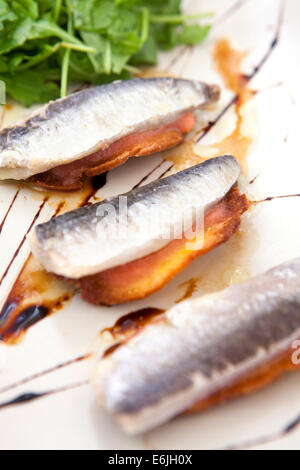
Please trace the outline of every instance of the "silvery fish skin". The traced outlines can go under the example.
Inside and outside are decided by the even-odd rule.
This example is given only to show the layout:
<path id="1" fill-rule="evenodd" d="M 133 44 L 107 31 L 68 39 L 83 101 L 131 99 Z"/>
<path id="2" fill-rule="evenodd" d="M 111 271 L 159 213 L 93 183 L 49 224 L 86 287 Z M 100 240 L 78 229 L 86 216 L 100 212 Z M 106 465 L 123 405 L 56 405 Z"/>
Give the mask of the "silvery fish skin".
<path id="1" fill-rule="evenodd" d="M 182 116 L 188 111 L 204 107 L 219 98 L 219 88 L 196 81 L 167 78 L 156 78 L 152 79 L 137 79 L 84 89 L 67 97 L 50 103 L 21 124 L 0 131 L 0 179 L 25 179 L 34 175 L 77 160 L 89 155 L 132 133 L 154 129 L 172 122 Z"/>
<path id="2" fill-rule="evenodd" d="M 183 219 L 188 212 L 196 209 L 203 212 L 219 202 L 228 192 L 237 181 L 241 170 L 235 158 L 231 156 L 224 156 L 208 160 L 200 164 L 122 195 L 110 198 L 100 203 L 84 207 L 54 218 L 48 222 L 37 226 L 29 240 L 33 253 L 48 271 L 72 279 L 78 279 L 140 258 L 156 251 L 170 242 L 170 239 L 177 229 L 181 229 Z M 122 214 L 120 206 L 125 201 L 127 214 L 126 225 L 122 226 Z M 115 213 L 120 231 L 115 230 L 108 213 Z"/>
<path id="3" fill-rule="evenodd" d="M 220 292 L 192 299 L 181 303 L 172 308 L 156 322 L 147 326 L 137 334 L 99 362 L 92 377 L 92 382 L 102 406 L 112 414 L 126 432 L 132 434 L 141 433 L 160 425 L 224 388 L 233 384 L 277 356 L 289 350 L 294 340 L 300 337 L 300 257 L 270 270 L 265 273 L 240 284 L 232 286 Z"/>

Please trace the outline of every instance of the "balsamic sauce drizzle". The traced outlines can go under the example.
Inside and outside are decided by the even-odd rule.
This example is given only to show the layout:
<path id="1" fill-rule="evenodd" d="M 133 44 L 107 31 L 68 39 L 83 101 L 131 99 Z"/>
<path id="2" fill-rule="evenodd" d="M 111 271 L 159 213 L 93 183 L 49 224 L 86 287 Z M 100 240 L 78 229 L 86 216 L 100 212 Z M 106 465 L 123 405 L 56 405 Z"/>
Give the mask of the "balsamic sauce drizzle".
<path id="1" fill-rule="evenodd" d="M 0 404 L 0 410 L 16 405 L 26 404 L 26 403 L 48 396 L 60 393 L 67 391 L 84 386 L 89 384 L 89 380 L 83 380 L 85 381 L 78 382 L 70 385 L 64 386 L 51 390 L 43 392 L 38 393 L 34 392 L 30 392 L 22 394 L 18 396 L 11 400 L 1 403 Z"/>
<path id="2" fill-rule="evenodd" d="M 230 7 L 219 17 L 215 21 L 212 26 L 214 27 L 224 22 L 225 21 L 238 11 L 248 0 L 238 0 L 235 4 Z M 165 67 L 165 72 L 169 72 L 171 68 L 173 68 L 184 55 L 189 52 L 191 48 L 190 47 L 189 45 L 185 45 L 180 48 L 178 53 L 172 58 L 169 64 Z"/>
<path id="3" fill-rule="evenodd" d="M 148 323 L 154 318 L 159 315 L 164 314 L 165 310 L 157 308 L 151 307 L 147 307 L 127 314 L 120 317 L 115 323 L 112 327 L 104 328 L 100 333 L 108 332 L 114 337 L 118 337 L 121 335 L 127 334 L 128 332 L 137 331 Z"/>
<path id="4" fill-rule="evenodd" d="M 25 403 L 36 399 L 41 397 L 45 395 L 45 393 L 25 393 L 9 401 L 0 404 L 0 409 L 17 404 Z"/>
<path id="5" fill-rule="evenodd" d="M 82 202 L 79 207 L 82 207 L 90 203 L 90 201 L 96 194 L 100 189 L 106 185 L 107 181 L 107 177 L 108 171 L 104 173 L 100 174 L 93 177 L 91 179 L 92 190 Z"/>
<path id="6" fill-rule="evenodd" d="M 37 220 L 39 217 L 41 212 L 45 205 L 48 200 L 48 197 L 45 197 L 34 217 L 30 225 L 22 239 L 19 245 L 9 263 L 5 271 L 0 280 L 0 286 L 2 284 L 10 269 L 18 255 L 26 239 L 26 237 L 29 233 Z"/>
<path id="7" fill-rule="evenodd" d="M 269 443 L 281 439 L 285 437 L 289 434 L 295 431 L 300 425 L 300 415 L 292 420 L 281 429 L 267 435 L 252 439 L 252 440 L 241 442 L 237 444 L 231 445 L 222 450 L 237 450 L 248 449 Z"/>
<path id="8" fill-rule="evenodd" d="M 160 175 L 159 179 L 162 179 L 175 165 L 176 164 L 172 164 Z"/>
<path id="9" fill-rule="evenodd" d="M 76 363 L 78 363 L 91 358 L 93 354 L 89 353 L 88 354 L 82 355 L 75 358 L 59 364 L 55 366 L 51 367 L 40 372 L 34 374 L 30 376 L 8 385 L 2 388 L 0 388 L 0 393 L 4 393 L 25 384 L 51 373 L 67 367 Z"/>
<path id="10" fill-rule="evenodd" d="M 120 317 L 115 323 L 112 327 L 108 327 L 103 329 L 100 333 L 100 336 L 108 331 L 116 342 L 107 348 L 104 352 L 102 358 L 106 357 L 113 353 L 118 347 L 122 346 L 123 342 L 134 335 L 145 326 L 152 321 L 157 317 L 163 314 L 165 310 L 157 308 L 152 307 L 148 307 L 127 314 Z"/>
<path id="11" fill-rule="evenodd" d="M 49 308 L 45 306 L 41 305 L 32 305 L 22 310 L 20 314 L 14 320 L 11 326 L 7 328 L 3 334 L 0 334 L 0 341 L 13 336 L 22 332 L 26 331 L 28 328 L 44 318 L 49 315 Z M 4 307 L 0 314 L 0 323 L 4 322 L 5 319 L 9 319 L 9 314 L 14 310 L 17 305 L 16 303 L 7 302 Z"/>
<path id="12" fill-rule="evenodd" d="M 0 224 L 0 234 L 1 234 L 6 221 L 8 217 L 18 196 L 20 192 L 20 187 L 15 193 L 11 202 Z"/>
<path id="13" fill-rule="evenodd" d="M 250 180 L 248 184 L 251 185 L 256 181 L 259 176 L 259 174 L 258 174 Z"/>
<path id="14" fill-rule="evenodd" d="M 218 25 L 225 21 L 234 14 L 243 6 L 250 0 L 237 0 L 233 5 L 228 8 L 225 12 L 218 17 L 216 19 L 212 26 L 214 26 Z"/>
<path id="15" fill-rule="evenodd" d="M 269 196 L 264 199 L 256 201 L 249 201 L 250 203 L 251 204 L 255 205 L 260 203 L 274 201 L 272 200 L 280 199 L 291 198 L 300 197 L 300 194 L 291 194 L 289 195 L 283 195 L 273 196 Z"/>
<path id="16" fill-rule="evenodd" d="M 220 112 L 214 120 L 209 122 L 205 127 L 200 130 L 200 134 L 195 140 L 196 144 L 197 143 L 205 137 L 210 131 L 221 119 L 233 105 L 237 102 L 239 96 L 235 95 L 233 97 L 227 104 Z"/>
<path id="17" fill-rule="evenodd" d="M 164 160 L 157 165 L 147 174 L 143 176 L 141 180 L 132 187 L 132 191 L 133 190 L 141 186 L 143 182 L 147 180 L 150 175 L 151 177 L 151 173 L 152 174 L 165 163 Z"/>
<path id="18" fill-rule="evenodd" d="M 108 172 L 107 172 L 94 176 L 91 180 L 92 186 L 95 193 L 99 190 L 106 185 Z"/>

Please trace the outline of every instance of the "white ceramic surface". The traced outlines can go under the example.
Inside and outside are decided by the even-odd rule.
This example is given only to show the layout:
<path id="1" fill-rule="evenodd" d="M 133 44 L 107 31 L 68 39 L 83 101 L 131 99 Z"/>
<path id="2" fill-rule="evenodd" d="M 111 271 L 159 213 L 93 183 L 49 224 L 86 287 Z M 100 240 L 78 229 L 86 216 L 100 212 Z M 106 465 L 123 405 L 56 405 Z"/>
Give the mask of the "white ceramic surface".
<path id="1" fill-rule="evenodd" d="M 287 375 L 271 386 L 253 395 L 207 411 L 202 414 L 177 419 L 145 436 L 134 438 L 125 436 L 114 423 L 97 405 L 92 389 L 85 386 L 17 407 L 0 410 L 0 449 L 188 449 L 203 449 L 220 448 L 257 438 L 280 429 L 300 413 L 300 371 Z M 33 326 L 17 346 L 0 345 L 0 387 L 89 351 L 97 343 L 100 329 L 111 326 L 120 315 L 147 306 L 168 307 L 184 293 L 183 283 L 195 276 L 205 276 L 206 270 L 221 263 L 225 266 L 229 257 L 235 268 L 229 272 L 232 278 L 241 271 L 247 276 L 256 274 L 287 259 L 300 255 L 300 224 L 298 220 L 300 197 L 279 199 L 260 205 L 243 219 L 243 243 L 237 247 L 232 241 L 195 262 L 158 293 L 145 300 L 114 308 L 94 307 L 85 303 L 77 296 L 62 310 Z M 299 124 L 299 81 L 300 3 L 296 0 L 287 0 L 279 43 L 252 83 L 252 87 L 259 91 L 251 103 L 251 115 L 258 133 L 248 157 L 249 180 L 259 174 L 251 188 L 250 196 L 256 200 L 269 196 L 300 193 Z M 184 55 L 171 72 L 185 76 L 223 83 L 212 66 L 212 50 L 217 39 L 227 37 L 248 53 L 243 68 L 248 73 L 266 52 L 276 31 L 279 11 L 284 2 L 277 0 L 249 0 L 237 2 L 233 0 L 186 0 L 186 10 L 190 12 L 213 10 L 217 12 L 216 23 L 204 45 L 196 48 L 188 59 Z M 0 277 L 4 272 L 41 202 L 30 191 L 22 190 L 8 218 L 0 238 Z M 21 393 L 46 390 L 87 379 L 92 361 L 84 361 L 6 393 L 0 393 L 0 403 Z M 132 161 L 109 173 L 108 182 L 99 193 L 102 197 L 126 191 L 158 164 L 160 156 Z M 25 243 L 0 288 L 0 303 L 4 302 L 11 286 L 28 254 L 28 249 Z M 258 448 L 287 449 L 300 448 L 300 428 L 284 438 L 264 445 Z M 16 184 L 3 182 L 0 186 L 0 221 L 4 215 L 16 190 Z M 229 116 L 225 116 L 216 129 L 206 137 L 207 142 L 224 132 Z M 45 206 L 38 221 L 46 220 L 53 214 L 53 208 Z M 160 68 L 169 63 L 177 51 L 161 58 Z M 7 111 L 2 125 L 7 125 L 17 115 Z M 221 106 L 231 95 L 224 90 Z M 19 110 L 18 115 L 27 111 Z M 153 173 L 152 178 L 160 175 Z"/>

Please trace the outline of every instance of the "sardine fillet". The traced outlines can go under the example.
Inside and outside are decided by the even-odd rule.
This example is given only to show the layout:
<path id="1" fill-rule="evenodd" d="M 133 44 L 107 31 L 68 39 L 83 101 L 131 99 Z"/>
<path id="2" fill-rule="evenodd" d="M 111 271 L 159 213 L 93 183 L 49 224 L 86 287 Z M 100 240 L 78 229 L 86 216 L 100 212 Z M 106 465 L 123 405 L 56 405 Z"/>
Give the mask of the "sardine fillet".
<path id="1" fill-rule="evenodd" d="M 196 411 L 244 393 L 248 393 L 276 378 L 284 371 L 296 367 L 292 360 L 293 342 L 300 337 L 300 258 L 283 264 L 243 283 L 229 287 L 221 292 L 189 300 L 174 307 L 145 328 L 99 362 L 92 379 L 101 404 L 117 419 L 126 432 L 133 434 L 143 432 L 163 423 L 187 410 Z"/>
<path id="2" fill-rule="evenodd" d="M 66 191 L 77 190 L 82 187 L 85 176 L 89 177 L 97 175 L 110 170 L 123 164 L 131 157 L 141 157 L 146 156 L 172 148 L 182 143 L 185 135 L 192 130 L 195 124 L 195 118 L 193 113 L 189 112 L 177 121 L 161 128 L 149 131 L 134 134 L 125 137 L 112 144 L 103 150 L 100 150 L 88 156 L 70 163 L 56 167 L 52 169 L 34 176 L 30 178 L 30 182 L 47 189 Z"/>
<path id="3" fill-rule="evenodd" d="M 204 241 L 200 248 L 196 248 L 199 241 L 196 236 L 193 240 L 182 239 L 171 241 L 168 245 L 156 252 L 132 262 L 81 279 L 78 283 L 83 299 L 95 305 L 103 304 L 108 305 L 115 305 L 140 299 L 150 295 L 160 289 L 177 274 L 197 258 L 212 250 L 229 239 L 238 229 L 242 214 L 248 209 L 248 203 L 245 195 L 240 195 L 238 190 L 235 186 L 220 203 L 206 214 L 204 222 L 205 226 Z"/>
<path id="4" fill-rule="evenodd" d="M 137 260 L 157 251 L 169 244 L 173 237 L 174 232 L 180 231 L 181 237 L 184 218 L 188 214 L 193 215 L 196 211 L 204 213 L 220 202 L 236 183 L 241 171 L 239 164 L 232 156 L 224 156 L 208 160 L 200 164 L 119 196 L 109 198 L 102 202 L 75 210 L 52 219 L 47 223 L 38 225 L 29 239 L 33 253 L 49 272 L 71 279 L 79 279 Z M 187 223 L 192 228 L 193 223 L 192 216 Z"/>
<path id="5" fill-rule="evenodd" d="M 23 179 L 78 160 L 108 147 L 115 142 L 132 134 L 160 128 L 177 120 L 189 112 L 206 106 L 219 98 L 219 87 L 207 85 L 201 82 L 168 78 L 159 78 L 155 79 L 137 79 L 88 88 L 56 101 L 52 102 L 20 124 L 0 131 L 0 179 Z"/>

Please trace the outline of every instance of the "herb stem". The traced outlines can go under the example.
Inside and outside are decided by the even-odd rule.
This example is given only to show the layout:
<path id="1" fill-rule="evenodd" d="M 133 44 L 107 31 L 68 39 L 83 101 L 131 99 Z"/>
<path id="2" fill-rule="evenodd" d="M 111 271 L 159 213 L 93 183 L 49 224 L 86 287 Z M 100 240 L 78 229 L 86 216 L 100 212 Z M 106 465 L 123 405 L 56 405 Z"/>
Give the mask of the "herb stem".
<path id="1" fill-rule="evenodd" d="M 65 96 L 66 96 L 68 83 L 69 69 L 71 50 L 70 48 L 67 48 L 64 53 L 63 60 L 62 59 L 61 78 L 61 98 Z M 71 34 L 73 33 L 73 29 L 72 16 L 70 11 L 69 4 L 68 0 L 67 0 L 68 14 L 68 33 Z"/>
<path id="2" fill-rule="evenodd" d="M 123 66 L 124 70 L 125 70 L 131 73 L 136 75 L 140 73 L 141 72 L 140 69 L 129 64 L 126 64 Z"/>
<path id="3" fill-rule="evenodd" d="M 70 43 L 64 41 L 60 43 L 61 47 L 63 47 L 67 49 L 83 52 L 94 53 L 98 52 L 94 48 L 84 45 L 85 44 L 80 44 Z"/>
<path id="4" fill-rule="evenodd" d="M 38 55 L 36 57 L 17 67 L 16 68 L 17 71 L 20 71 L 25 70 L 44 61 L 52 55 L 57 52 L 57 51 L 61 45 L 61 43 L 58 43 L 52 47 L 49 47 L 49 50 L 46 50 L 44 54 Z"/>
<path id="5" fill-rule="evenodd" d="M 62 5 L 62 0 L 56 0 L 56 2 L 54 10 L 54 19 L 55 23 L 57 23 L 59 19 L 60 14 Z"/>
<path id="6" fill-rule="evenodd" d="M 214 16 L 214 13 L 210 12 L 208 13 L 199 14 L 191 15 L 150 15 L 150 22 L 160 24 L 160 23 L 164 24 L 168 23 L 169 24 L 181 24 L 187 21 L 192 20 L 204 18 Z"/>
<path id="7" fill-rule="evenodd" d="M 109 40 L 107 39 L 105 43 L 105 48 L 104 52 L 103 63 L 105 71 L 105 72 L 108 76 L 111 72 L 112 58 L 111 44 Z"/>
<path id="8" fill-rule="evenodd" d="M 64 52 L 64 53 L 61 70 L 61 85 L 60 94 L 62 99 L 66 95 L 67 91 L 68 79 L 68 75 L 69 65 L 71 50 L 69 49 Z"/>
<path id="9" fill-rule="evenodd" d="M 144 43 L 148 39 L 149 33 L 149 17 L 150 19 L 149 11 L 147 8 L 143 8 L 142 11 L 142 18 L 141 37 L 141 42 Z"/>
<path id="10" fill-rule="evenodd" d="M 52 34 L 64 41 L 60 44 L 64 47 L 66 47 L 66 44 L 78 45 L 76 50 L 95 53 L 98 52 L 94 49 L 89 47 L 84 44 L 78 39 L 73 35 L 56 25 L 54 25 L 41 21 L 37 23 L 35 27 L 41 30 L 42 31 L 54 33 Z M 79 50 L 78 47 L 82 47 Z"/>

